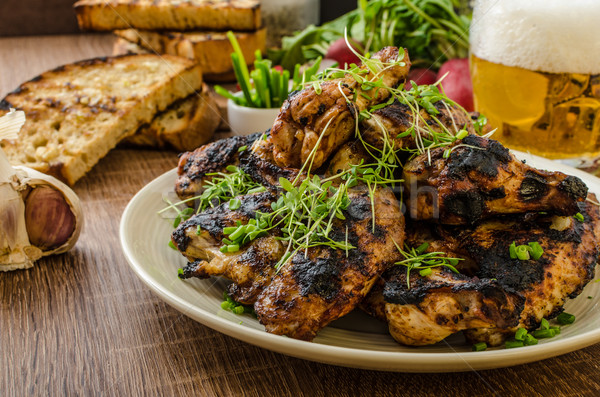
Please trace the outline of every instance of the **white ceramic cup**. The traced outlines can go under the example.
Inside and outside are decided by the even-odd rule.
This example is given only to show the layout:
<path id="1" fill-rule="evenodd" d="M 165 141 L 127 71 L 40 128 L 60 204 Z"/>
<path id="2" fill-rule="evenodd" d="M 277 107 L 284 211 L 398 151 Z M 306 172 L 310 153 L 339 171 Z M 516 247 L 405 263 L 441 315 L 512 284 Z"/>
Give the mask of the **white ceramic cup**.
<path id="1" fill-rule="evenodd" d="M 263 132 L 272 127 L 273 124 L 279 112 L 280 108 L 253 108 L 236 105 L 230 98 L 227 103 L 228 119 L 230 128 L 233 133 L 237 135 L 245 135 L 257 132 Z"/>

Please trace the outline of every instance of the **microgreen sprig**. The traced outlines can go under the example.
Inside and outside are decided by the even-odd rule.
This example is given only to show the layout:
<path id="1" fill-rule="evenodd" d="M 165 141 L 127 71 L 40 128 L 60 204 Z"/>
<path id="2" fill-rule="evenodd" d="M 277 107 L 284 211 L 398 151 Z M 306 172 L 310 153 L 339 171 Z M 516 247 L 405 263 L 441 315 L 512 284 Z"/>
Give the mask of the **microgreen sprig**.
<path id="1" fill-rule="evenodd" d="M 263 186 L 253 181 L 250 176 L 237 166 L 231 165 L 226 167 L 226 172 L 209 173 L 205 175 L 210 178 L 203 186 L 203 190 L 202 194 L 174 203 L 165 198 L 165 201 L 170 205 L 157 212 L 160 214 L 170 209 L 175 210 L 177 213 L 174 223 L 174 227 L 178 226 L 180 222 L 186 220 L 194 214 L 204 211 L 209 207 L 214 207 L 228 201 L 233 200 L 238 196 L 250 193 L 256 193 L 267 190 Z M 191 207 L 180 209 L 179 207 L 190 202 L 197 202 L 197 209 L 195 210 Z"/>
<path id="2" fill-rule="evenodd" d="M 406 267 L 407 288 L 410 289 L 410 274 L 412 270 L 419 270 L 421 276 L 427 276 L 432 273 L 432 268 L 444 266 L 446 267 L 455 273 L 459 273 L 455 266 L 463 259 L 459 258 L 448 257 L 445 252 L 425 252 L 429 247 L 429 243 L 424 243 L 416 248 L 405 245 L 405 250 L 402 249 L 395 243 L 398 250 L 405 259 L 395 263 L 395 265 L 401 265 Z"/>

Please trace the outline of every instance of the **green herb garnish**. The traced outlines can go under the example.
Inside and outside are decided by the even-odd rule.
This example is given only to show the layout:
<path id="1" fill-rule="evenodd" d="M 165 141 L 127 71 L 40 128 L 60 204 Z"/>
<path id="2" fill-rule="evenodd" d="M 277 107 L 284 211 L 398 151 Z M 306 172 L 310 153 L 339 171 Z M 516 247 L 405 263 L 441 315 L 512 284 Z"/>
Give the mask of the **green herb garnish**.
<path id="1" fill-rule="evenodd" d="M 560 314 L 559 314 L 556 319 L 559 324 L 564 325 L 572 324 L 575 320 L 575 316 L 571 314 L 564 312 Z"/>
<path id="2" fill-rule="evenodd" d="M 420 275 L 425 277 L 430 275 L 432 272 L 432 268 L 443 266 L 448 268 L 455 273 L 459 273 L 455 267 L 462 258 L 455 258 L 447 257 L 445 252 L 425 252 L 429 247 L 429 243 L 424 243 L 416 248 L 412 248 L 405 245 L 405 250 L 402 249 L 396 244 L 397 249 L 405 259 L 394 264 L 397 265 L 401 265 L 406 267 L 407 288 L 410 289 L 410 272 L 413 270 L 419 270 Z"/>
<path id="3" fill-rule="evenodd" d="M 528 260 L 530 259 L 537 260 L 543 255 L 543 250 L 538 242 L 530 242 L 526 245 L 519 245 L 518 247 L 514 241 L 509 245 L 509 254 L 511 259 Z"/>
<path id="4" fill-rule="evenodd" d="M 246 313 L 256 315 L 252 307 L 253 306 L 244 305 L 235 301 L 228 295 L 226 290 L 223 295 L 223 301 L 221 304 L 221 308 L 225 310 L 233 312 L 235 314 L 240 315 Z"/>

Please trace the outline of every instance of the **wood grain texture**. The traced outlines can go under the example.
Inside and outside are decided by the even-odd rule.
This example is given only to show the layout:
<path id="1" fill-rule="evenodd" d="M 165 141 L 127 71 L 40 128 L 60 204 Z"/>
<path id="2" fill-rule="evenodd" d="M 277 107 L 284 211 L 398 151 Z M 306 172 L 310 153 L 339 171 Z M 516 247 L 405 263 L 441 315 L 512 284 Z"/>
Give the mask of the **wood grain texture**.
<path id="1" fill-rule="evenodd" d="M 285 356 L 243 343 L 214 331 L 180 314 L 151 293 L 129 268 L 119 246 L 118 227 L 123 209 L 135 193 L 148 182 L 175 166 L 178 153 L 143 150 L 113 150 L 74 188 L 82 200 L 86 223 L 80 239 L 73 250 L 65 254 L 41 260 L 32 269 L 0 274 L 0 396 L 73 395 L 141 396 L 145 395 L 260 396 L 491 396 L 594 396 L 600 394 L 600 344 L 562 356 L 526 365 L 503 369 L 453 374 L 402 374 L 359 370 L 315 363 Z M 48 67 L 93 55 L 102 55 L 107 48 L 97 36 L 79 36 L 54 39 L 30 39 L 19 41 L 19 57 L 8 59 L 6 50 L 16 51 L 15 44 L 0 40 L 1 83 L 0 92 L 4 93 Z M 13 70 L 5 70 L 9 62 Z"/>

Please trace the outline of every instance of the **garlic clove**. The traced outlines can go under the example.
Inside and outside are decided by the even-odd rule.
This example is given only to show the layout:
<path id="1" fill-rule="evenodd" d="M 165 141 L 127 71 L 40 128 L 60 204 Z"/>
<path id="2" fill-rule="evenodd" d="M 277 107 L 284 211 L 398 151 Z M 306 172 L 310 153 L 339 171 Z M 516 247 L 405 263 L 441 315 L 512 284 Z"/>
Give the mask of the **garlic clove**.
<path id="1" fill-rule="evenodd" d="M 75 230 L 75 216 L 72 211 L 61 192 L 49 186 L 37 186 L 28 194 L 25 203 L 25 220 L 30 243 L 44 251 L 52 250 L 62 246 L 67 242 Z"/>
<path id="2" fill-rule="evenodd" d="M 64 253 L 74 246 L 80 234 L 83 224 L 83 214 L 79 198 L 70 187 L 53 177 L 23 166 L 14 166 L 21 181 L 21 186 L 31 189 L 26 195 L 25 202 L 25 215 L 29 237 L 32 245 L 36 246 L 42 250 L 42 256 Z M 51 217 L 45 221 L 44 217 Z"/>

